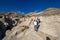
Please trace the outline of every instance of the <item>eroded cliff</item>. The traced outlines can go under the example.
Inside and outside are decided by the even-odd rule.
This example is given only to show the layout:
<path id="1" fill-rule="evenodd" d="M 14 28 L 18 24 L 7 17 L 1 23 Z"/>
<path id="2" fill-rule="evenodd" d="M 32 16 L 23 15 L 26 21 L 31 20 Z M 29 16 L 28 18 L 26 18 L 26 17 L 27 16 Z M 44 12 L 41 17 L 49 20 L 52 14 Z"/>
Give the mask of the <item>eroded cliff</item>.
<path id="1" fill-rule="evenodd" d="M 59 30 L 60 26 L 59 28 L 60 24 L 60 9 L 54 8 L 50 8 L 46 10 L 41 12 L 36 13 L 32 12 L 29 14 L 24 15 L 15 13 L 16 12 L 5 13 L 1 13 L 1 14 L 0 18 L 1 16 L 0 21 L 0 28 L 1 32 L 0 30 L 0 36 L 1 40 L 49 40 L 47 39 L 52 40 L 60 40 L 60 28 Z M 40 26 L 38 30 L 38 32 L 34 31 L 34 24 L 33 23 L 36 18 L 39 18 L 41 22 L 40 21 Z"/>

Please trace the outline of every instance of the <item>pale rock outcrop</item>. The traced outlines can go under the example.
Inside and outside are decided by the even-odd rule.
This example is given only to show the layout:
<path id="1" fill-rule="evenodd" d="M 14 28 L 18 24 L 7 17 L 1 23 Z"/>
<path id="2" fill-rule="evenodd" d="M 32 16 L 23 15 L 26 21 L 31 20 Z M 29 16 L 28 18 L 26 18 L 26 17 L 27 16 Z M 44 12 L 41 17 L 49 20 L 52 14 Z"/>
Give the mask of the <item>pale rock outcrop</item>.
<path id="1" fill-rule="evenodd" d="M 6 30 L 4 34 L 5 34 L 5 37 L 4 38 L 2 38 L 2 40 L 60 40 L 60 9 L 57 9 L 57 8 L 50 8 L 41 12 L 38 12 L 38 14 L 33 12 L 29 14 L 26 14 L 26 15 L 19 15 L 19 14 L 17 14 L 15 12 L 10 13 L 10 15 L 9 15 L 10 19 L 12 19 L 12 21 L 14 21 L 14 23 L 13 24 L 16 24 L 12 27 L 11 30 Z M 40 26 L 37 33 L 37 32 L 34 30 L 34 24 L 33 23 L 36 18 L 39 18 L 41 22 L 39 23 L 40 24 Z M 3 25 L 5 25 L 5 28 L 9 27 L 7 25 L 9 25 L 9 23 L 4 21 L 4 20 L 1 20 L 5 18 L 0 19 L 0 21 L 3 23 Z M 16 20 L 16 19 L 18 19 Z M 9 13 L 8 13 L 9 14 Z M 15 13 L 15 14 L 14 13 Z M 5 23 L 5 24 L 4 24 Z"/>

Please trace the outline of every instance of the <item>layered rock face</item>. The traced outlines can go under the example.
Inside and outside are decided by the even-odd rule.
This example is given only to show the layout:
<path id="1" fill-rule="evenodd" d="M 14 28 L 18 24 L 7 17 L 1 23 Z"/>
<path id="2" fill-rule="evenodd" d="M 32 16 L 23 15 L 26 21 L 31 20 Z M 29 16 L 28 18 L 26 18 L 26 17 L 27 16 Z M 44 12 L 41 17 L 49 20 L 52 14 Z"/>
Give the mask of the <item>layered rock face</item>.
<path id="1" fill-rule="evenodd" d="M 24 15 L 13 12 L 5 13 L 1 13 L 0 16 L 1 14 L 0 19 L 0 31 L 1 29 L 0 34 L 0 40 L 60 40 L 60 9 L 52 8 L 50 8 L 46 10 L 41 12 L 36 13 L 32 12 L 28 14 L 24 14 Z M 38 30 L 37 33 L 34 29 L 34 20 L 36 20 L 36 18 L 39 18 L 41 22 L 38 24 L 40 25 Z"/>

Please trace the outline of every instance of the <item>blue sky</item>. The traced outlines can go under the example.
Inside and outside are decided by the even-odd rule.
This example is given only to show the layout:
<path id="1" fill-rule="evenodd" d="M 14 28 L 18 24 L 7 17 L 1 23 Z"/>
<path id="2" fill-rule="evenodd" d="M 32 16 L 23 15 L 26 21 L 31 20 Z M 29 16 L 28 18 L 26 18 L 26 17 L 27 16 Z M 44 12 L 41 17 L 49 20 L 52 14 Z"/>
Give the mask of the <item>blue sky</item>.
<path id="1" fill-rule="evenodd" d="M 60 0 L 0 0 L 0 12 L 11 12 L 11 11 L 24 13 L 33 12 L 37 12 L 42 11 L 48 8 L 60 8 Z"/>

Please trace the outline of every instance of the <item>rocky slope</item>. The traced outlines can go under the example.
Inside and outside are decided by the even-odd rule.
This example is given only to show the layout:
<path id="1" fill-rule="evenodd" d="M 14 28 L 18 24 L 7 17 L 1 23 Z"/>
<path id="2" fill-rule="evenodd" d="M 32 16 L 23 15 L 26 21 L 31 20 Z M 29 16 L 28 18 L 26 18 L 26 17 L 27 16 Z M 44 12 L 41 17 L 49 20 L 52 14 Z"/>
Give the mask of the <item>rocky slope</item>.
<path id="1" fill-rule="evenodd" d="M 0 13 L 0 40 L 60 40 L 60 9 L 54 8 L 49 8 L 41 12 L 36 13 L 34 12 L 28 13 L 30 14 L 24 14 L 26 15 L 19 14 L 15 12 L 11 12 L 5 13 L 7 12 L 3 13 L 5 12 Z M 40 26 L 38 30 L 38 32 L 34 31 L 34 24 L 33 23 L 36 18 L 39 18 L 41 22 L 40 21 Z"/>

